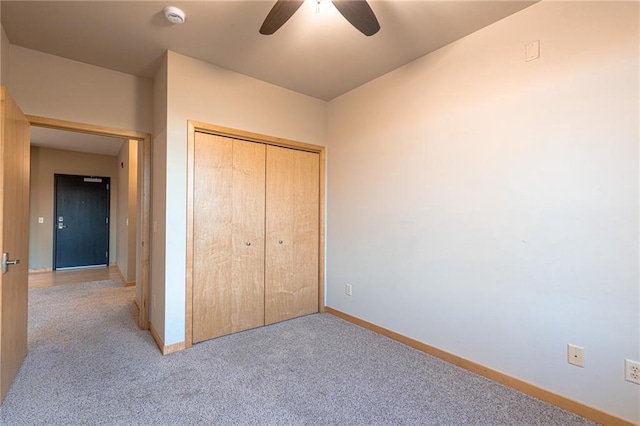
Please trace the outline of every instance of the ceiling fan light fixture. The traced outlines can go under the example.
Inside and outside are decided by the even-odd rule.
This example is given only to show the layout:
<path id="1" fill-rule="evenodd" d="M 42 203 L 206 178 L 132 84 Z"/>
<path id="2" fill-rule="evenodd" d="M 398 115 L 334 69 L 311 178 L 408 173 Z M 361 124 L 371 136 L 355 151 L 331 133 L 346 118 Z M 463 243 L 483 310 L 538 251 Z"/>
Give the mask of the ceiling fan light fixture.
<path id="1" fill-rule="evenodd" d="M 380 30 L 380 26 L 374 13 L 366 0 L 332 0 L 333 4 L 343 17 L 354 27 L 359 31 L 366 36 L 371 36 L 375 34 Z M 273 7 L 265 19 L 259 31 L 262 35 L 271 35 L 287 22 L 304 2 L 304 0 L 277 0 Z M 316 12 L 318 14 L 322 0 L 316 0 Z"/>
<path id="2" fill-rule="evenodd" d="M 169 6 L 164 8 L 163 12 L 165 17 L 170 23 L 175 24 L 181 24 L 185 22 L 185 12 L 180 9 L 173 6 Z"/>

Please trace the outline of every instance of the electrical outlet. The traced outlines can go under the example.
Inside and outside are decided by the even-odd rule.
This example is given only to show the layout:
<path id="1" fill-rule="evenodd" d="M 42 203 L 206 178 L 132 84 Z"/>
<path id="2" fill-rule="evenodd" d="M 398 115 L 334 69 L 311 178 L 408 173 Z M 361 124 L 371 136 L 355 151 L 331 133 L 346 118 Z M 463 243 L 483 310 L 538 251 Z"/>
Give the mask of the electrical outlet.
<path id="1" fill-rule="evenodd" d="M 625 380 L 633 383 L 640 384 L 640 362 L 633 361 L 625 358 Z"/>
<path id="2" fill-rule="evenodd" d="M 584 348 L 573 344 L 567 344 L 567 360 L 569 364 L 575 365 L 580 367 L 584 367 Z"/>
<path id="3" fill-rule="evenodd" d="M 347 296 L 351 296 L 352 294 L 352 285 L 350 284 L 346 284 L 345 287 L 345 293 Z"/>

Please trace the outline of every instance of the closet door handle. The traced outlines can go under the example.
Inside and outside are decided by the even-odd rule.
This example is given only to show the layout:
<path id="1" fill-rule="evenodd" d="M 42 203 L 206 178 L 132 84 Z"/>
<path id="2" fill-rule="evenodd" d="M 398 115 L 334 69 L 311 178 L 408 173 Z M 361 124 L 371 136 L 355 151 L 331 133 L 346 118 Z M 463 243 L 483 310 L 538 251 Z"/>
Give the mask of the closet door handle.
<path id="1" fill-rule="evenodd" d="M 251 246 L 251 242 L 246 242 L 246 246 Z"/>
<path id="2" fill-rule="evenodd" d="M 279 244 L 283 244 L 283 240 L 279 240 L 278 242 Z"/>

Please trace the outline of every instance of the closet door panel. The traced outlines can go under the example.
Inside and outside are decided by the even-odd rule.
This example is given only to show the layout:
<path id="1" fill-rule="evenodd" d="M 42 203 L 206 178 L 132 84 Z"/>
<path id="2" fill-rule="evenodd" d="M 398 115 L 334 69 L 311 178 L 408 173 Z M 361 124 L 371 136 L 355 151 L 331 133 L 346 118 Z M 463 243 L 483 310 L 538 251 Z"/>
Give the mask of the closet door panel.
<path id="1" fill-rule="evenodd" d="M 201 133 L 197 133 L 195 138 L 194 163 L 194 181 L 193 314 L 193 341 L 197 342 L 215 337 L 264 325 L 264 223 L 265 149 L 264 145 Z"/>
<path id="2" fill-rule="evenodd" d="M 269 324 L 312 313 L 318 312 L 318 249 L 319 227 L 319 154 L 272 146 L 267 146 L 266 184 L 266 231 L 265 254 L 265 323 Z"/>

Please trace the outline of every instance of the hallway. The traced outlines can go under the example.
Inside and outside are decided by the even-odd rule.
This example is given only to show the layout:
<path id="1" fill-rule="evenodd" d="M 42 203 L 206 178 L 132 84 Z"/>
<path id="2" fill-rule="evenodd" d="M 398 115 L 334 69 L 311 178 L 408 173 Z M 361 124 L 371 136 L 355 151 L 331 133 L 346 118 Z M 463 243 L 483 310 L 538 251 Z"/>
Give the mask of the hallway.
<path id="1" fill-rule="evenodd" d="M 88 282 L 109 280 L 114 281 L 120 281 L 124 284 L 124 280 L 117 266 L 112 265 L 108 267 L 87 268 L 66 270 L 29 272 L 29 288 L 49 287 L 67 284 L 79 284 Z"/>

